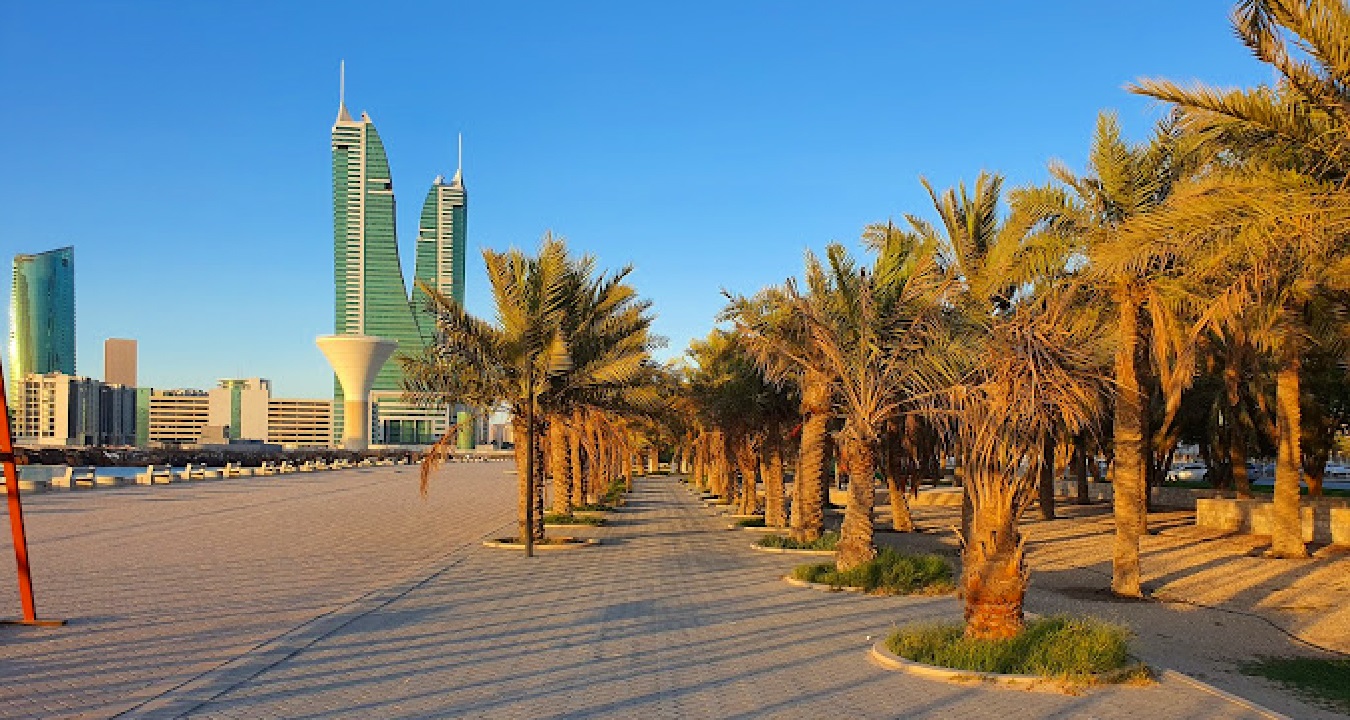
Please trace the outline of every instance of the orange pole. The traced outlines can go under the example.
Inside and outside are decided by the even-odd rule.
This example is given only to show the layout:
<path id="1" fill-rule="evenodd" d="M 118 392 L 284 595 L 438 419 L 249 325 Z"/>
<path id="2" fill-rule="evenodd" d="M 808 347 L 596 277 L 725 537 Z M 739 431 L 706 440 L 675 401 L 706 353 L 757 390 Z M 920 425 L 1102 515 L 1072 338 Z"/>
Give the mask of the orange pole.
<path id="1" fill-rule="evenodd" d="M 10 522 L 18 573 L 19 589 L 23 614 L 23 623 L 37 624 L 35 605 L 22 511 L 9 414 L 2 373 L 0 371 L 0 462 L 3 466 Z"/>

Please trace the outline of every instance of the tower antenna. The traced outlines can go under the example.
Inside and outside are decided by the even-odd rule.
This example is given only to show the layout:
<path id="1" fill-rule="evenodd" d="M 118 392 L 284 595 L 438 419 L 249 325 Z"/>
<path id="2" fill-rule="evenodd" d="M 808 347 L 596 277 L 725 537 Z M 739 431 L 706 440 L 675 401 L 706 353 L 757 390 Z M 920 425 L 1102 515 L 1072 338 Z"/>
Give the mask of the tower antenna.
<path id="1" fill-rule="evenodd" d="M 458 151 L 457 174 L 458 176 L 462 171 L 463 147 L 462 140 L 462 132 L 458 134 Z"/>
<path id="2" fill-rule="evenodd" d="M 340 61 L 340 108 L 345 106 L 345 59 Z"/>

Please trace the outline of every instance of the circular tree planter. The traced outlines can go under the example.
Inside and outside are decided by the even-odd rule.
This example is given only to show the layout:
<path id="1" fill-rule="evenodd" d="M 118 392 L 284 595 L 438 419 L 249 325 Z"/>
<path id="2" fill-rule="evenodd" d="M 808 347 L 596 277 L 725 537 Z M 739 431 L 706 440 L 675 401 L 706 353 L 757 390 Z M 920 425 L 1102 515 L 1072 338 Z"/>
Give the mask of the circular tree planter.
<path id="1" fill-rule="evenodd" d="M 551 551 L 576 549 L 599 544 L 600 540 L 592 538 L 556 537 L 541 543 L 535 543 L 533 547 L 535 551 Z M 494 539 L 482 541 L 485 547 L 519 550 L 523 550 L 525 545 L 515 539 Z"/>
<path id="2" fill-rule="evenodd" d="M 788 584 L 797 587 L 826 592 L 843 592 L 866 593 L 865 588 L 850 586 L 835 586 L 824 583 L 816 583 L 803 580 L 789 576 L 783 576 L 783 580 Z M 821 551 L 795 551 L 798 552 L 823 552 Z"/>
<path id="3" fill-rule="evenodd" d="M 769 553 L 795 555 L 804 556 L 833 557 L 837 551 L 829 550 L 819 550 L 765 547 L 758 544 L 751 544 L 751 548 L 757 551 Z"/>
<path id="4" fill-rule="evenodd" d="M 1069 686 L 1060 680 L 1033 675 L 1018 675 L 955 669 L 923 664 L 900 657 L 885 647 L 885 641 L 879 641 L 872 646 L 870 652 L 873 659 L 886 668 L 925 678 L 963 684 L 990 684 L 1023 689 L 1047 689 L 1065 693 Z"/>
<path id="5" fill-rule="evenodd" d="M 970 684 L 987 684 L 1026 690 L 1048 691 L 1076 695 L 1084 685 L 1102 685 L 1109 684 L 1141 687 L 1154 682 L 1150 670 L 1142 665 L 1133 665 L 1110 672 L 1086 676 L 1079 681 L 1035 675 L 1009 674 L 958 669 L 929 665 L 906 659 L 890 651 L 884 640 L 876 643 L 870 648 L 870 655 L 879 664 L 886 668 L 925 678 L 953 683 Z M 1140 680 L 1141 667 L 1146 680 Z"/>
<path id="6" fill-rule="evenodd" d="M 741 530 L 764 533 L 786 533 L 790 528 L 784 528 L 765 526 L 743 526 L 733 523 L 726 526 L 732 530 Z"/>

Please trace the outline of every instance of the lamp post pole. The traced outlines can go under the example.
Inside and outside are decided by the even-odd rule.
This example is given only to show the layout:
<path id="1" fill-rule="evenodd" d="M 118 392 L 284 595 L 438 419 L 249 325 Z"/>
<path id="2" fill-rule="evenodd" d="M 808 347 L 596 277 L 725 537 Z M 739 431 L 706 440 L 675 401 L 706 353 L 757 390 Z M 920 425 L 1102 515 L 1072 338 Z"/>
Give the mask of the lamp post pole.
<path id="1" fill-rule="evenodd" d="M 534 521 L 534 464 L 535 442 L 534 387 L 534 358 L 530 358 L 527 369 L 527 406 L 526 410 L 527 430 L 526 446 L 527 452 L 525 468 L 527 494 L 525 512 L 525 527 L 523 531 L 526 557 L 533 557 L 534 547 L 533 531 Z"/>
<path id="2" fill-rule="evenodd" d="M 0 459 L 3 463 L 3 467 L 11 528 L 18 573 L 19 591 L 25 623 L 36 623 L 35 606 L 19 490 L 7 401 L 5 394 L 4 382 L 0 382 Z"/>
<path id="3" fill-rule="evenodd" d="M 16 559 L 19 589 L 23 618 L 18 624 L 33 625 L 60 625 L 63 621 L 41 621 L 37 619 L 24 525 L 9 413 L 4 383 L 0 380 L 0 463 L 3 467 L 13 546 Z"/>

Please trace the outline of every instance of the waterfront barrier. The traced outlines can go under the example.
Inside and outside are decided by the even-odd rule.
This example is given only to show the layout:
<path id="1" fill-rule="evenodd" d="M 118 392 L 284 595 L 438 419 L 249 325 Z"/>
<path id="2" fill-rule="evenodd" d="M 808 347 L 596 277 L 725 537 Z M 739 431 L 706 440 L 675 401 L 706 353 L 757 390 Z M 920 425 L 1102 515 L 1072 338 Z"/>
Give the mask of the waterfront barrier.
<path id="1" fill-rule="evenodd" d="M 165 466 L 149 465 L 144 473 L 138 473 L 136 476 L 136 483 L 143 485 L 163 484 L 172 483 L 175 479 L 173 469 L 169 466 Z"/>
<path id="2" fill-rule="evenodd" d="M 63 476 L 51 478 L 50 486 L 67 489 L 74 489 L 82 485 L 93 488 L 96 481 L 96 468 L 92 466 L 70 466 Z"/>

